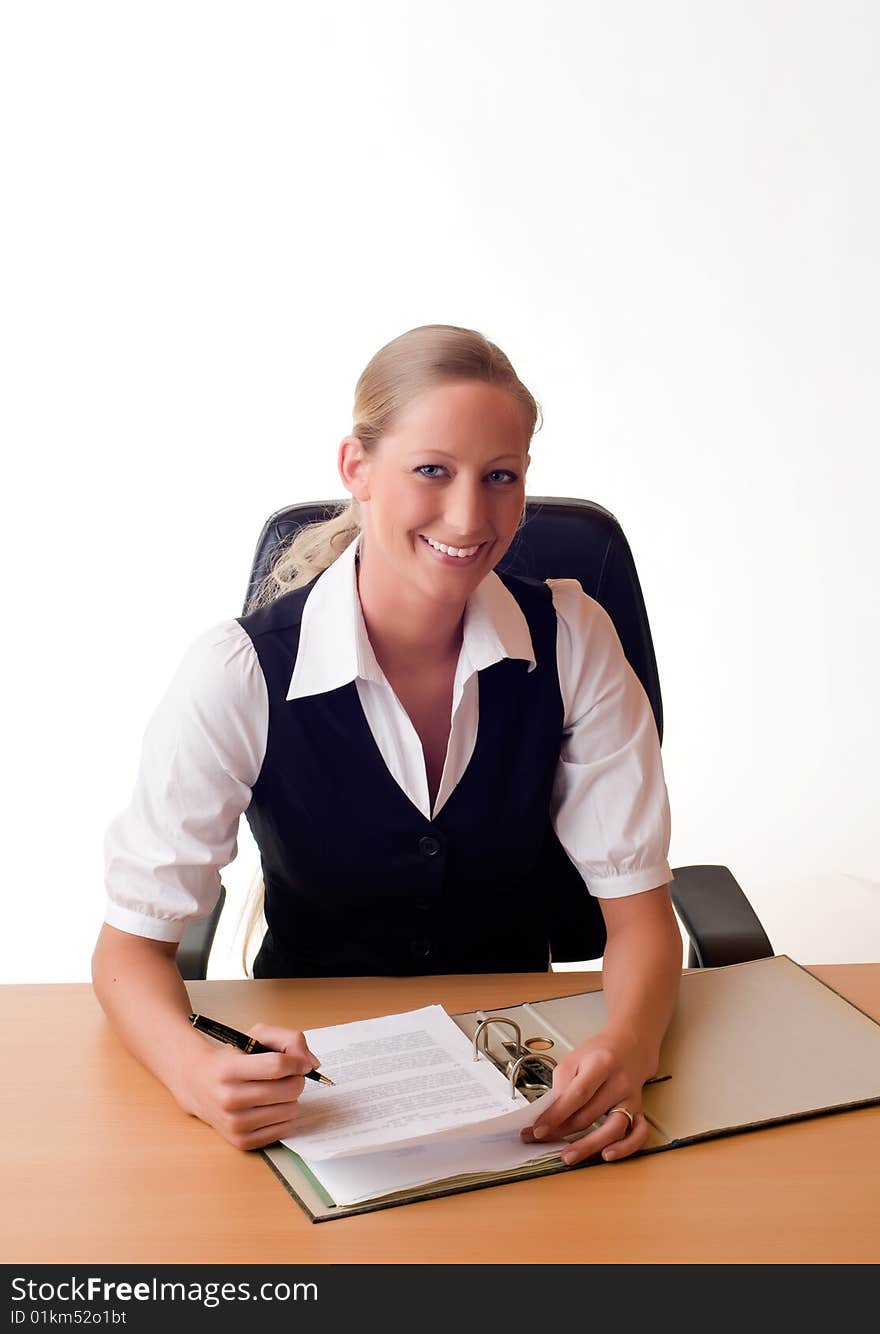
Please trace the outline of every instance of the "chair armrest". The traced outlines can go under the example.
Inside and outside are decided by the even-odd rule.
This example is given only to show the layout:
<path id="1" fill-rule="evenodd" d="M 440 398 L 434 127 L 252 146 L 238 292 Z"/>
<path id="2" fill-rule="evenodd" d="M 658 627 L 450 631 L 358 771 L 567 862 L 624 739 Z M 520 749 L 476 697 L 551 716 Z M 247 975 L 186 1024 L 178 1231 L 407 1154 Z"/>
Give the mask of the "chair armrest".
<path id="1" fill-rule="evenodd" d="M 755 912 L 735 878 L 726 866 L 696 865 L 672 869 L 674 878 L 670 885 L 672 902 L 690 939 L 688 966 L 714 967 L 774 956 L 773 948 Z"/>
<path id="2" fill-rule="evenodd" d="M 209 916 L 189 923 L 177 951 L 176 962 L 181 975 L 184 980 L 206 979 L 208 959 L 219 919 L 225 902 L 226 894 L 225 888 L 221 885 L 218 900 Z"/>

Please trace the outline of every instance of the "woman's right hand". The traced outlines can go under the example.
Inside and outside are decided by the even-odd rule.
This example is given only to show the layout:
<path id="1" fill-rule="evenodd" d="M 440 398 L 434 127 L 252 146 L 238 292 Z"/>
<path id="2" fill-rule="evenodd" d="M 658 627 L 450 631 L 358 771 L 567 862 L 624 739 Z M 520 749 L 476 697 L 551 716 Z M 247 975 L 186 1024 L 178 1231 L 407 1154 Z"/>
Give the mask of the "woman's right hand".
<path id="1" fill-rule="evenodd" d="M 203 1052 L 189 1062 L 175 1095 L 183 1109 L 211 1125 L 234 1147 L 247 1150 L 260 1148 L 294 1133 L 299 1099 L 305 1084 L 304 1073 L 319 1066 L 318 1058 L 309 1050 L 302 1031 L 263 1024 L 248 1026 L 248 1033 L 264 1045 L 273 1048 L 272 1052 L 247 1054 L 228 1046 L 216 1046 L 206 1040 Z"/>
<path id="2" fill-rule="evenodd" d="M 104 923 L 93 954 L 92 967 L 96 996 L 122 1041 L 133 1055 L 170 1089 L 180 1107 L 214 1127 L 230 1144 L 243 1149 L 257 1149 L 293 1133 L 306 1072 L 319 1064 L 300 1031 L 264 1024 L 251 1025 L 248 1032 L 273 1051 L 248 1055 L 195 1032 L 187 1018 L 193 1006 L 175 961 L 178 945 L 125 932 Z"/>

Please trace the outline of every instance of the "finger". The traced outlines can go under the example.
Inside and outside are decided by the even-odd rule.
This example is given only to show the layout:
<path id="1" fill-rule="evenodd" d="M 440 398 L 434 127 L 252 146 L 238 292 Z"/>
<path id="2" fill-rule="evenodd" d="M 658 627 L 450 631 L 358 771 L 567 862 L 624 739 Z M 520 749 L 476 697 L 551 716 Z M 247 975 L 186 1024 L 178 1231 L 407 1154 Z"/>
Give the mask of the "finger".
<path id="1" fill-rule="evenodd" d="M 313 1062 L 308 1068 L 316 1068 L 320 1063 L 319 1059 L 309 1048 L 302 1030 L 291 1030 L 280 1026 L 258 1023 L 251 1026 L 249 1034 L 257 1039 L 260 1043 L 277 1051 L 286 1053 Z"/>
<path id="2" fill-rule="evenodd" d="M 607 1161 L 613 1161 L 631 1156 L 635 1152 L 646 1144 L 650 1133 L 650 1125 L 646 1117 L 639 1112 L 634 1119 L 632 1130 L 617 1140 L 612 1142 L 603 1152 L 603 1158 Z"/>
<path id="3" fill-rule="evenodd" d="M 550 1124 L 557 1132 L 567 1119 L 576 1114 L 582 1116 L 578 1128 L 589 1125 L 617 1103 L 632 1107 L 641 1105 L 640 1089 L 635 1089 L 626 1072 L 618 1066 L 609 1067 L 608 1063 L 600 1060 L 599 1066 L 606 1069 L 606 1079 L 591 1092 L 588 1084 L 575 1078 L 566 1088 L 564 1097 L 560 1096 L 554 1106 L 548 1106 L 546 1113 L 542 1106 L 535 1125 Z"/>
<path id="4" fill-rule="evenodd" d="M 648 1137 L 648 1123 L 640 1113 L 634 1121 L 632 1130 L 623 1138 L 620 1134 L 620 1122 L 627 1124 L 625 1116 L 619 1115 L 610 1118 L 594 1131 L 584 1136 L 568 1146 L 561 1154 L 562 1161 L 567 1165 L 572 1166 L 601 1152 L 604 1161 L 613 1161 L 630 1156 L 644 1146 Z"/>
<path id="5" fill-rule="evenodd" d="M 281 1121 L 295 1121 L 299 1108 L 299 1102 L 272 1102 L 262 1107 L 247 1107 L 242 1111 L 238 1111 L 232 1119 L 239 1134 L 250 1134 L 267 1126 L 274 1126 Z"/>
<path id="6" fill-rule="evenodd" d="M 265 1107 L 245 1107 L 244 1111 L 237 1111 L 227 1117 L 220 1117 L 217 1126 L 225 1136 L 239 1149 L 247 1149 L 249 1139 L 264 1130 L 282 1123 L 293 1126 L 296 1120 L 297 1102 L 277 1102 Z"/>
<path id="7" fill-rule="evenodd" d="M 559 1134 L 561 1128 L 574 1116 L 584 1114 L 587 1119 L 581 1119 L 578 1129 L 588 1125 L 617 1100 L 614 1095 L 617 1091 L 614 1085 L 603 1082 L 594 1090 L 589 1081 L 578 1078 L 573 1080 L 549 1107 L 537 1117 L 531 1128 L 535 1139 L 539 1140 Z"/>
<path id="8" fill-rule="evenodd" d="M 266 1125 L 242 1135 L 225 1136 L 234 1147 L 244 1150 L 255 1150 L 276 1142 L 289 1136 L 295 1132 L 296 1122 L 295 1118 L 290 1118 Z"/>
<path id="9" fill-rule="evenodd" d="M 550 1127 L 547 1134 L 535 1133 L 535 1127 L 526 1127 L 521 1132 L 521 1137 L 527 1141 L 537 1140 L 544 1141 L 551 1141 L 563 1139 L 570 1135 L 583 1132 L 593 1127 L 597 1127 L 602 1124 L 602 1118 L 589 1114 L 583 1109 L 578 1109 L 574 1114 L 559 1124 Z"/>
<path id="10" fill-rule="evenodd" d="M 597 1122 L 613 1108 L 622 1105 L 627 1106 L 634 1113 L 641 1108 L 641 1102 L 625 1079 L 621 1078 L 607 1083 L 584 1105 L 578 1108 L 565 1120 L 553 1124 L 553 1134 L 558 1135 L 567 1135 L 587 1128 Z M 629 1125 L 626 1117 L 621 1114 L 624 1124 Z"/>
<path id="11" fill-rule="evenodd" d="M 227 1060 L 224 1064 L 224 1077 L 230 1082 L 237 1083 L 254 1079 L 283 1079 L 289 1075 L 302 1075 L 315 1068 L 311 1057 L 304 1057 L 295 1051 L 258 1051 L 249 1056 L 239 1051 L 227 1054 Z"/>
<path id="12" fill-rule="evenodd" d="M 222 1090 L 219 1101 L 222 1110 L 229 1114 L 256 1107 L 265 1108 L 281 1102 L 294 1104 L 302 1094 L 305 1084 L 304 1075 L 297 1074 L 277 1079 L 248 1081 L 231 1083 Z"/>
<path id="13" fill-rule="evenodd" d="M 549 1124 L 557 1126 L 580 1108 L 587 1106 L 594 1098 L 602 1111 L 610 1105 L 607 1101 L 602 1105 L 606 1091 L 612 1083 L 619 1082 L 622 1074 L 621 1068 L 613 1053 L 604 1049 L 600 1049 L 581 1056 L 577 1064 L 564 1062 L 555 1070 L 553 1088 L 557 1096 L 547 1118 Z M 537 1121 L 538 1126 L 546 1122 L 542 1114 Z M 618 1096 L 624 1091 L 620 1088 Z"/>
<path id="14" fill-rule="evenodd" d="M 615 1101 L 615 1109 L 597 1112 L 595 1106 L 581 1108 L 565 1121 L 553 1127 L 549 1136 L 537 1138 L 555 1140 L 577 1134 L 581 1134 L 593 1127 L 597 1129 L 607 1123 L 609 1118 L 613 1115 L 615 1124 L 620 1123 L 619 1133 L 622 1138 L 629 1130 L 630 1124 L 629 1120 L 620 1108 L 620 1104 L 631 1106 L 633 1115 L 633 1124 L 640 1111 L 640 1107 L 632 1107 L 632 1101 L 617 1097 Z M 524 1127 L 520 1136 L 527 1141 L 535 1140 L 534 1127 Z M 606 1109 L 608 1102 L 603 1099 Z"/>

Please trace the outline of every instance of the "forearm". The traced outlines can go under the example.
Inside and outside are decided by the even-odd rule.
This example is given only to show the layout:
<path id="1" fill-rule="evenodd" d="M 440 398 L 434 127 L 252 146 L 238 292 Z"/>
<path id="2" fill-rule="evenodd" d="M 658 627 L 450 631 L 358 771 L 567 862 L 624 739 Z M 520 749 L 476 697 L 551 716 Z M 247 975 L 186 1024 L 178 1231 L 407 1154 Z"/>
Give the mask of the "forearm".
<path id="1" fill-rule="evenodd" d="M 175 962 L 175 946 L 135 936 L 104 925 L 92 957 L 92 974 L 95 993 L 116 1032 L 129 1051 L 167 1086 L 181 1102 L 182 1076 L 188 1065 L 204 1053 L 204 1041 L 195 1033 L 188 1019 L 191 1008 L 189 997 Z"/>
<path id="2" fill-rule="evenodd" d="M 637 916 L 620 928 L 610 931 L 603 961 L 603 983 L 607 1012 L 607 1029 L 621 1036 L 636 1048 L 647 1079 L 656 1073 L 661 1044 L 674 1010 L 680 984 L 682 961 L 682 940 L 670 906 L 667 911 Z"/>

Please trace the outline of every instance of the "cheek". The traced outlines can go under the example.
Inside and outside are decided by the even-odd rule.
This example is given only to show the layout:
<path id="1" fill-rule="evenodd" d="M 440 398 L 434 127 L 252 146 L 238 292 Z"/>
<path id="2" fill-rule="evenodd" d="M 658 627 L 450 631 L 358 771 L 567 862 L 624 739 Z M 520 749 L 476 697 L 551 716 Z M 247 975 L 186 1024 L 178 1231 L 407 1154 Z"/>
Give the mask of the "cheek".
<path id="1" fill-rule="evenodd" d="M 519 485 L 511 488 L 504 497 L 504 513 L 507 522 L 515 525 L 519 522 L 525 503 L 525 487 Z"/>
<path id="2" fill-rule="evenodd" d="M 424 489 L 414 487 L 404 479 L 383 484 L 380 493 L 374 493 L 372 506 L 374 518 L 390 534 L 396 532 L 403 536 L 424 526 L 431 518 L 434 506 Z"/>
<path id="3" fill-rule="evenodd" d="M 374 487 L 371 498 L 374 510 L 379 511 L 387 518 L 391 519 L 412 506 L 412 497 L 406 485 L 397 479 L 383 479 L 380 487 Z"/>

